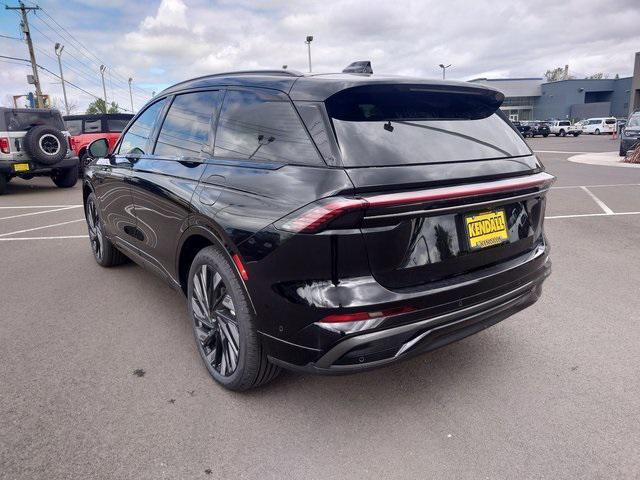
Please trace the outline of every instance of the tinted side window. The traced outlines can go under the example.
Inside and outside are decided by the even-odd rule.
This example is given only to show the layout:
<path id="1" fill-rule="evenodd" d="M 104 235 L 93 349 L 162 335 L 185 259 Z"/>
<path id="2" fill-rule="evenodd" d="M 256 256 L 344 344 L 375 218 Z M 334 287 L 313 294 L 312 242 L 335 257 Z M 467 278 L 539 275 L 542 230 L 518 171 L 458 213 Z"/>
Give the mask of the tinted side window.
<path id="1" fill-rule="evenodd" d="M 212 130 L 211 123 L 212 115 L 214 119 L 219 107 L 220 95 L 219 91 L 208 91 L 177 95 L 170 107 L 159 134 L 154 153 L 158 155 L 196 157 L 207 151 L 210 140 L 210 134 Z"/>
<path id="2" fill-rule="evenodd" d="M 107 119 L 107 131 L 110 132 L 122 132 L 128 123 L 130 119 Z"/>
<path id="3" fill-rule="evenodd" d="M 290 101 L 282 97 L 259 91 L 227 91 L 218 123 L 214 155 L 231 158 L 284 162 L 296 164 L 324 164 L 317 152 Z"/>
<path id="4" fill-rule="evenodd" d="M 85 120 L 84 123 L 84 133 L 94 133 L 101 132 L 101 119 L 96 119 L 94 120 Z"/>
<path id="5" fill-rule="evenodd" d="M 67 130 L 72 136 L 79 135 L 82 133 L 82 120 L 80 119 L 75 119 L 73 120 L 66 120 L 65 123 Z"/>
<path id="6" fill-rule="evenodd" d="M 153 104 L 144 111 L 129 128 L 123 137 L 118 150 L 118 154 L 144 154 L 148 139 L 152 131 L 154 124 L 166 101 L 166 98 Z"/>

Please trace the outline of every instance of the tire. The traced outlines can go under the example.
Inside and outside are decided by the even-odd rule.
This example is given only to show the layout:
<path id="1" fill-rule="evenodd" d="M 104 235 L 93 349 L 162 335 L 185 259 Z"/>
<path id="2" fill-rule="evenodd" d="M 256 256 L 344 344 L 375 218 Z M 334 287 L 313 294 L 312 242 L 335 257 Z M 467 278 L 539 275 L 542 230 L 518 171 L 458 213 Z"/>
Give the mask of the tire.
<path id="1" fill-rule="evenodd" d="M 6 188 L 8 183 L 8 179 L 4 174 L 0 174 L 0 195 L 4 194 L 6 192 Z"/>
<path id="2" fill-rule="evenodd" d="M 190 268 L 187 295 L 187 303 L 197 347 L 209 373 L 217 383 L 230 390 L 241 391 L 260 386 L 273 380 L 280 373 L 280 368 L 269 362 L 260 341 L 255 324 L 255 318 L 248 295 L 236 271 L 224 252 L 213 245 L 201 250 L 196 256 Z"/>
<path id="3" fill-rule="evenodd" d="M 43 165 L 52 165 L 62 160 L 66 155 L 68 147 L 67 140 L 61 131 L 55 128 L 45 125 L 40 125 L 32 128 L 27 132 L 24 138 L 24 148 L 32 160 Z"/>
<path id="4" fill-rule="evenodd" d="M 595 135 L 600 135 L 601 133 L 600 129 L 597 129 L 594 131 Z"/>
<path id="5" fill-rule="evenodd" d="M 559 132 L 559 134 L 561 137 L 565 137 L 566 135 L 566 131 L 563 129 L 562 128 Z"/>
<path id="6" fill-rule="evenodd" d="M 553 134 L 557 137 L 559 136 L 559 133 L 557 133 Z"/>
<path id="7" fill-rule="evenodd" d="M 112 267 L 126 262 L 127 258 L 123 253 L 116 249 L 110 240 L 106 238 L 104 231 L 104 227 L 97 204 L 95 194 L 91 193 L 87 199 L 85 206 L 85 218 L 87 222 L 91 247 L 96 261 L 101 267 Z"/>
<path id="8" fill-rule="evenodd" d="M 581 134 L 579 133 L 573 133 L 574 138 L 575 137 L 577 137 Z"/>
<path id="9" fill-rule="evenodd" d="M 546 138 L 550 135 L 548 134 L 543 134 L 543 137 Z"/>
<path id="10" fill-rule="evenodd" d="M 85 150 L 80 157 L 79 162 L 79 176 L 82 178 L 84 175 L 84 171 L 89 164 L 91 163 L 92 159 Z"/>
<path id="11" fill-rule="evenodd" d="M 52 173 L 51 177 L 56 186 L 60 188 L 70 188 L 74 186 L 77 182 L 78 178 L 78 167 L 76 166 L 57 170 Z"/>

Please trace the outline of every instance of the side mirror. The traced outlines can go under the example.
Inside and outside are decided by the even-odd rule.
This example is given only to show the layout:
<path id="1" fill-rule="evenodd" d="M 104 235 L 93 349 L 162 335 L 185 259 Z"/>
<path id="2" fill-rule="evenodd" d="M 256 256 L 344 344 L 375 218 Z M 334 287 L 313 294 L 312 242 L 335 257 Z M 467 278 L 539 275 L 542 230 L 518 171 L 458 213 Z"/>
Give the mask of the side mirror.
<path id="1" fill-rule="evenodd" d="M 89 156 L 93 158 L 104 158 L 108 156 L 109 152 L 109 147 L 108 142 L 106 138 L 97 139 L 90 143 L 88 148 Z"/>

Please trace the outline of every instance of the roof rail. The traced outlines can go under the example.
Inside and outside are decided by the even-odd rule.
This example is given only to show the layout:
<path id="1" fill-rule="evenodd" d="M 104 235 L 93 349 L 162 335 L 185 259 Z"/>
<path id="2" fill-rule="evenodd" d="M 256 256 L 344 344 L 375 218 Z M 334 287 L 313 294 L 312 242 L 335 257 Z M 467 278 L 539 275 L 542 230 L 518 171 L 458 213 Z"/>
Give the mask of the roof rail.
<path id="1" fill-rule="evenodd" d="M 238 71 L 226 72 L 208 75 L 205 77 L 222 76 L 247 75 L 276 75 L 289 76 L 300 77 L 305 75 L 299 71 L 291 70 L 281 70 L 254 70 Z"/>
<path id="2" fill-rule="evenodd" d="M 160 93 L 173 88 L 184 83 L 191 82 L 197 80 L 214 77 L 249 75 L 267 75 L 282 76 L 301 77 L 305 74 L 295 70 L 248 70 L 244 71 L 240 71 L 224 72 L 204 75 L 179 82 L 164 89 Z"/>

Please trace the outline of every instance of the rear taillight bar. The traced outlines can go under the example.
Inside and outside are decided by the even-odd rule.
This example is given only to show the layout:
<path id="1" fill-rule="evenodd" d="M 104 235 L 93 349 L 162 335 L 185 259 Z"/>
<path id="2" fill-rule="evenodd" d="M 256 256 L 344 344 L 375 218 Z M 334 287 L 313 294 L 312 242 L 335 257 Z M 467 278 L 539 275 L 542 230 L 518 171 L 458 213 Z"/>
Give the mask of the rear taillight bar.
<path id="1" fill-rule="evenodd" d="M 501 193 L 532 188 L 547 188 L 555 181 L 555 177 L 543 172 L 529 176 L 512 178 L 502 180 L 464 185 L 437 188 L 418 191 L 378 195 L 366 198 L 368 205 L 376 207 L 412 204 L 433 201 L 462 199 L 470 197 Z"/>
<path id="2" fill-rule="evenodd" d="M 320 200 L 292 213 L 276 224 L 278 229 L 298 233 L 316 233 L 320 231 L 334 219 L 346 213 L 365 209 L 369 207 L 382 207 L 408 205 L 433 201 L 455 200 L 473 197 L 535 188 L 546 189 L 555 181 L 555 177 L 544 172 L 537 174 L 494 181 L 397 193 L 375 195 L 357 198 L 331 197 Z"/>

